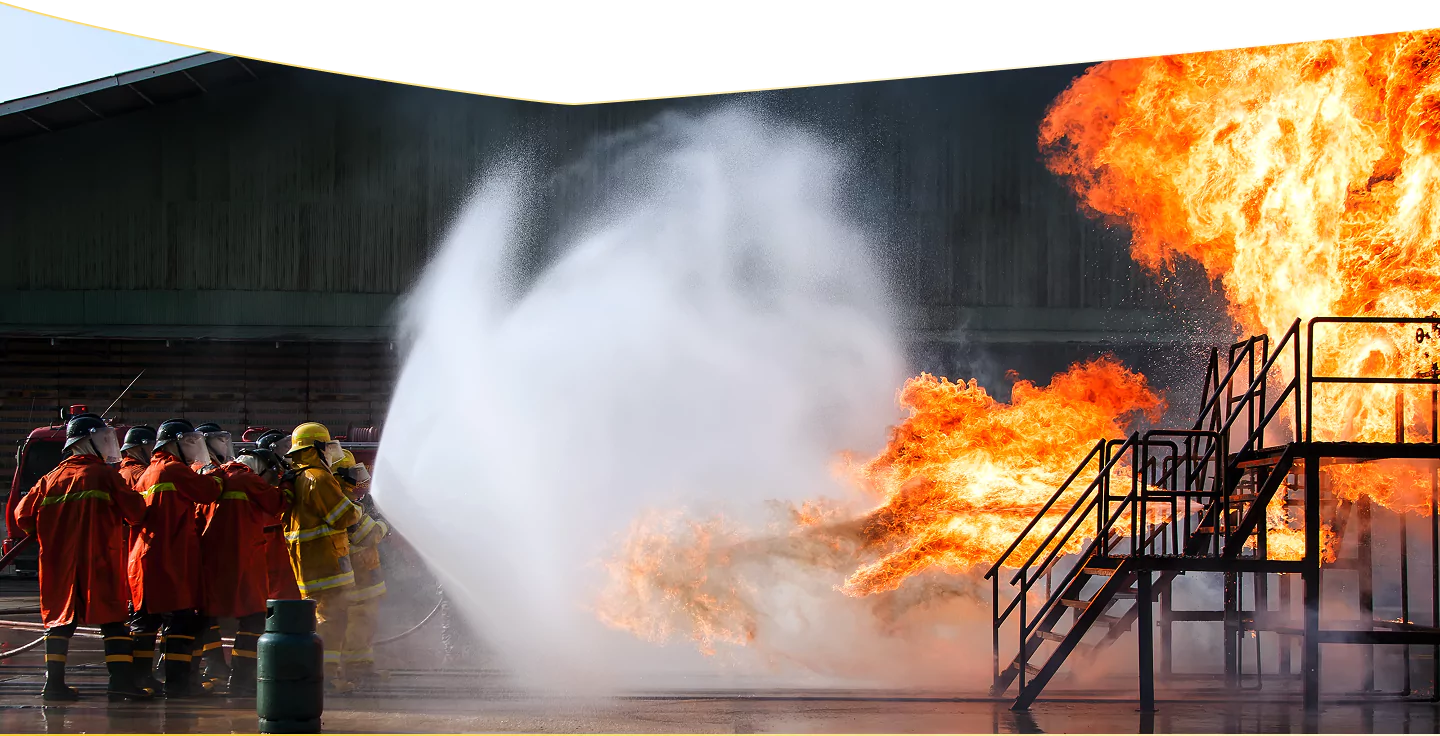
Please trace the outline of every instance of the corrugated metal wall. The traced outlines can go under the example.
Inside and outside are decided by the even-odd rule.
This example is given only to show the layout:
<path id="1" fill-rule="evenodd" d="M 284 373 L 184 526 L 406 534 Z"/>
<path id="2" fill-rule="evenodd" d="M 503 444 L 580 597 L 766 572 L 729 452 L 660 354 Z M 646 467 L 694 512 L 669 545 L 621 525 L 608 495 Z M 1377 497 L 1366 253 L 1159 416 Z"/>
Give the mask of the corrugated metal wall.
<path id="1" fill-rule="evenodd" d="M 84 404 L 97 413 L 105 409 L 143 369 L 143 375 L 108 415 L 119 421 L 156 425 L 169 417 L 217 422 L 237 435 L 247 426 L 292 427 L 305 420 L 320 421 L 339 434 L 353 427 L 376 426 L 383 421 L 395 370 L 396 355 L 387 343 L 286 343 L 137 340 L 65 340 L 0 338 L 0 436 L 8 447 L 0 456 L 0 478 L 8 478 L 14 466 L 14 447 L 32 428 L 54 423 L 59 405 Z"/>
<path id="2" fill-rule="evenodd" d="M 192 99 L 0 147 L 0 238 L 7 264 L 0 272 L 0 320 L 12 324 L 66 324 L 25 292 L 53 295 L 76 290 L 145 291 L 156 310 L 130 318 L 171 325 L 186 293 L 216 290 L 251 293 L 282 316 L 298 293 L 363 294 L 378 298 L 365 319 L 383 322 L 386 304 L 410 284 L 484 164 L 518 150 L 540 158 L 541 168 L 574 161 L 597 137 L 631 128 L 666 110 L 699 110 L 736 102 L 768 109 L 846 145 L 858 167 L 854 194 L 887 223 L 901 295 L 915 308 L 917 328 L 945 329 L 973 308 L 1122 309 L 1164 312 L 1208 288 L 1203 278 L 1160 281 L 1136 269 L 1126 254 L 1126 233 L 1109 231 L 1086 218 L 1039 161 L 1034 136 L 1043 108 L 1080 68 L 1066 67 L 670 101 L 575 107 L 536 105 L 273 67 L 260 80 Z M 250 315 L 229 308 L 211 314 L 212 324 L 356 327 L 337 318 Z"/>

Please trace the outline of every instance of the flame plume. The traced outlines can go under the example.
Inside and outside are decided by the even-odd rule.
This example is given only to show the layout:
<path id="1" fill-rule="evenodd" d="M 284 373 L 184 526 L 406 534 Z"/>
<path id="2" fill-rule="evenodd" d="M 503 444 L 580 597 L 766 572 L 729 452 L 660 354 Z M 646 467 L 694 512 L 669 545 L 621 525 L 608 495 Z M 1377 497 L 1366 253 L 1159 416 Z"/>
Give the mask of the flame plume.
<path id="1" fill-rule="evenodd" d="M 1279 337 L 1296 317 L 1370 315 L 1403 317 L 1432 314 L 1440 305 L 1440 34 L 1428 31 L 1104 63 L 1085 73 L 1053 104 L 1041 126 L 1040 144 L 1051 170 L 1068 182 L 1090 214 L 1130 227 L 1134 259 L 1157 270 L 1181 257 L 1193 258 L 1223 283 L 1235 321 L 1243 329 Z M 1314 370 L 1319 375 L 1412 377 L 1434 367 L 1426 334 L 1412 326 L 1317 327 Z M 1311 422 L 1316 440 L 1395 441 L 1396 386 L 1352 386 L 1317 388 Z M 1428 477 L 1413 468 L 1351 467 L 1328 473 L 1336 494 L 1352 500 L 1366 493 L 1391 509 L 1419 512 L 1428 504 Z M 1429 441 L 1429 390 L 1403 392 L 1408 440 Z"/>

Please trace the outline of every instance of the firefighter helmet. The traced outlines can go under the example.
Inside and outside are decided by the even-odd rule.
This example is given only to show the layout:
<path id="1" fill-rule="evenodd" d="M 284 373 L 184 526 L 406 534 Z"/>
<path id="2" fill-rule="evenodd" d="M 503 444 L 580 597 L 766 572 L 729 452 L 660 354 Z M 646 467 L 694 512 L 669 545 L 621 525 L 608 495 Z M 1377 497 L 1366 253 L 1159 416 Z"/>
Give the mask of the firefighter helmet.
<path id="1" fill-rule="evenodd" d="M 96 414 L 81 414 L 70 419 L 66 426 L 66 441 L 63 448 L 67 450 L 79 441 L 89 438 L 93 433 L 106 429 L 108 425 Z"/>
<path id="2" fill-rule="evenodd" d="M 302 450 L 310 448 L 316 445 L 325 445 L 332 442 L 330 432 L 324 425 L 313 422 L 307 422 L 296 427 L 292 434 L 291 446 L 287 454 L 294 454 Z M 315 449 L 323 451 L 323 447 Z"/>
<path id="3" fill-rule="evenodd" d="M 155 445 L 160 445 L 178 440 L 182 436 L 196 431 L 192 423 L 184 419 L 168 419 L 160 425 L 156 433 Z"/>
<path id="4" fill-rule="evenodd" d="M 148 425 L 137 425 L 129 429 L 124 438 L 124 443 L 121 448 L 122 451 L 128 450 L 137 447 L 149 448 L 153 446 L 156 440 L 156 430 Z"/>

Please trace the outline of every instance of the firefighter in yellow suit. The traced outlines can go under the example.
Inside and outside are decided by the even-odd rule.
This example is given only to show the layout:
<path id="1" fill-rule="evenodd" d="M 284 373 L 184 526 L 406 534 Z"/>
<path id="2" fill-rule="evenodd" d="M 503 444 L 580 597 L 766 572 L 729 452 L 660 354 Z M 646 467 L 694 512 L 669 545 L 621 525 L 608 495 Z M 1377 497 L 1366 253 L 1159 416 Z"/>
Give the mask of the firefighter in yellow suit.
<path id="1" fill-rule="evenodd" d="M 376 675 L 373 646 L 381 598 L 387 593 L 379 552 L 379 542 L 389 534 L 388 525 L 365 512 L 360 522 L 349 529 L 350 555 L 356 583 L 350 595 L 347 630 L 342 655 L 346 678 L 361 687 Z M 353 454 L 346 449 L 343 459 L 335 465 L 334 472 L 347 496 L 364 510 L 367 502 L 365 498 L 370 482 L 369 470 L 361 463 L 357 463 Z"/>
<path id="2" fill-rule="evenodd" d="M 355 687 L 345 678 L 341 653 L 346 631 L 350 596 L 355 587 L 347 528 L 360 522 L 363 512 L 344 493 L 331 468 L 344 457 L 339 443 L 332 440 L 327 428 L 317 423 L 304 423 L 295 428 L 287 455 L 295 475 L 293 482 L 294 501 L 282 520 L 290 560 L 301 594 L 317 602 L 317 631 L 324 644 L 324 666 L 329 690 L 339 693 L 348 692 Z"/>

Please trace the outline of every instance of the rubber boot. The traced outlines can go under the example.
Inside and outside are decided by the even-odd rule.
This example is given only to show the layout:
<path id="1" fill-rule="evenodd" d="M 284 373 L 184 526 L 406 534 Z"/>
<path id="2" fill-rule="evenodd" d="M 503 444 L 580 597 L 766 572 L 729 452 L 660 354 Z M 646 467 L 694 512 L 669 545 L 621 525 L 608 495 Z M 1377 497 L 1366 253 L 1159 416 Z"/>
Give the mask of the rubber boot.
<path id="1" fill-rule="evenodd" d="M 45 637 L 46 663 L 46 680 L 41 695 L 42 699 L 47 702 L 72 702 L 80 699 L 79 690 L 65 684 L 65 670 L 70 640 L 68 635 L 51 634 L 47 633 Z"/>
<path id="2" fill-rule="evenodd" d="M 161 683 L 154 677 L 156 645 L 158 632 L 135 632 L 133 636 L 133 661 L 132 672 L 135 678 L 136 689 L 147 690 L 156 693 L 161 691 Z"/>
<path id="3" fill-rule="evenodd" d="M 165 639 L 164 675 L 165 679 L 163 693 L 166 698 L 185 698 L 192 697 L 196 694 L 193 686 L 194 676 L 193 647 L 194 637 L 167 632 Z"/>
<path id="4" fill-rule="evenodd" d="M 231 697 L 246 698 L 255 697 L 257 688 L 257 646 L 260 633 L 264 628 L 264 614 L 255 614 L 239 618 L 233 647 L 231 672 L 226 693 Z"/>
<path id="5" fill-rule="evenodd" d="M 226 693 L 229 697 L 244 698 L 255 698 L 257 689 L 256 659 L 236 657 L 229 678 Z"/>
<path id="6" fill-rule="evenodd" d="M 355 684 L 344 678 L 342 667 L 338 661 L 331 661 L 332 653 L 328 651 L 325 654 L 327 660 L 324 665 L 324 673 L 326 682 L 325 691 L 330 694 L 344 695 L 355 691 Z M 338 660 L 339 653 L 335 652 L 334 657 Z"/>
<path id="7" fill-rule="evenodd" d="M 133 639 L 123 625 L 107 625 L 102 627 L 106 665 L 109 676 L 107 687 L 107 696 L 112 701 L 147 700 L 153 698 L 155 690 L 138 686 L 133 656 Z"/>

